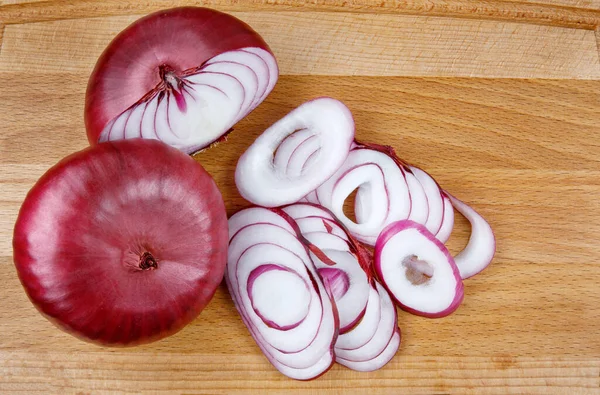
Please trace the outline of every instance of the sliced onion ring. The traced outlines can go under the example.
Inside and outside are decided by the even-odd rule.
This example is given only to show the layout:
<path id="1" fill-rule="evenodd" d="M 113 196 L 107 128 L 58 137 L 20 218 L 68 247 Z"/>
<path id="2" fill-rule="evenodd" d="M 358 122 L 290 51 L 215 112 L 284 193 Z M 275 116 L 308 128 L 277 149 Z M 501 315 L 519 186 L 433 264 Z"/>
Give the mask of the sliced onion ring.
<path id="1" fill-rule="evenodd" d="M 450 237 L 454 224 L 454 210 L 451 202 L 446 193 L 444 191 L 443 196 L 443 203 L 444 207 L 443 214 L 443 219 L 440 228 L 435 236 L 439 240 L 443 243 L 446 243 Z"/>
<path id="2" fill-rule="evenodd" d="M 415 177 L 418 179 L 422 186 L 426 195 L 429 209 L 429 214 L 427 220 L 424 224 L 425 226 L 432 234 L 437 234 L 442 224 L 444 208 L 442 193 L 437 183 L 428 173 L 417 167 L 411 166 L 410 168 Z"/>
<path id="3" fill-rule="evenodd" d="M 315 189 L 331 176 L 345 160 L 354 136 L 354 123 L 351 113 L 344 104 L 334 99 L 323 97 L 304 103 L 267 129 L 248 149 L 239 159 L 236 169 L 235 181 L 240 194 L 250 202 L 267 207 L 273 207 L 296 202 Z M 283 142 L 297 131 L 307 135 L 306 130 L 310 131 L 313 142 L 318 142 L 318 151 L 315 155 L 301 156 L 306 161 L 310 160 L 310 165 L 304 166 L 298 163 L 291 164 L 295 170 L 293 175 L 288 172 L 288 163 L 284 167 L 285 160 L 277 160 L 277 149 Z M 291 161 L 294 150 L 292 145 L 288 145 L 286 149 Z M 306 139 L 297 139 L 300 145 Z M 297 168 L 301 169 L 298 175 Z"/>
<path id="4" fill-rule="evenodd" d="M 485 269 L 491 262 L 495 253 L 496 246 L 495 237 L 492 228 L 485 219 L 472 208 L 460 200 L 445 192 L 455 209 L 461 213 L 471 224 L 471 232 L 469 240 L 466 247 L 458 254 L 454 258 L 460 272 L 461 277 L 464 279 L 471 277 Z"/>
<path id="5" fill-rule="evenodd" d="M 369 342 L 375 334 L 381 320 L 381 298 L 375 285 L 370 285 L 369 297 L 364 316 L 358 324 L 351 330 L 343 334 L 340 334 L 335 345 L 336 350 L 341 349 L 350 350 L 360 348 Z"/>
<path id="6" fill-rule="evenodd" d="M 359 251 L 359 245 L 342 226 L 332 219 L 333 215 L 327 210 L 321 207 L 305 203 L 299 203 L 282 208 L 297 222 L 300 231 L 307 241 L 317 248 L 332 261 L 333 265 L 324 262 L 312 252 L 311 257 L 323 279 L 327 283 L 332 283 L 339 290 L 344 289 L 345 292 L 332 293 L 338 309 L 340 321 L 340 333 L 344 333 L 352 329 L 365 313 L 369 297 L 369 286 L 370 276 L 367 262 Z M 334 284 L 331 279 L 324 276 L 326 273 L 337 280 Z M 341 286 L 342 281 L 347 281 L 346 286 Z"/>
<path id="7" fill-rule="evenodd" d="M 364 243 L 374 245 L 379 234 L 386 225 L 396 220 L 409 218 L 411 206 L 410 195 L 403 171 L 392 158 L 385 153 L 361 146 L 356 146 L 349 154 L 345 162 L 332 177 L 319 187 L 316 192 L 316 198 L 318 202 L 331 211 L 356 239 Z M 364 204 L 365 210 L 357 212 L 358 224 L 347 217 L 343 210 L 344 204 L 352 192 L 358 188 L 357 198 L 359 202 Z"/>

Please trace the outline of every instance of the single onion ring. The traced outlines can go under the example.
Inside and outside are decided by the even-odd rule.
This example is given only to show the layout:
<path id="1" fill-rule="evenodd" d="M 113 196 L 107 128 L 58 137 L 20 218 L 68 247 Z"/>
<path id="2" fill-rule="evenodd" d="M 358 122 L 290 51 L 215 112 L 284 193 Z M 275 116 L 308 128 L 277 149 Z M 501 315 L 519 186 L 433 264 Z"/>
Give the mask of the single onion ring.
<path id="1" fill-rule="evenodd" d="M 468 205 L 446 192 L 445 192 L 455 209 L 465 217 L 471 223 L 471 232 L 469 240 L 466 247 L 458 254 L 454 258 L 462 279 L 471 277 L 485 269 L 491 262 L 495 253 L 496 248 L 495 237 L 492 229 L 488 222 L 478 213 Z"/>
<path id="2" fill-rule="evenodd" d="M 236 167 L 235 181 L 240 194 L 247 200 L 255 204 L 267 207 L 274 207 L 296 202 L 325 182 L 342 164 L 347 156 L 354 137 L 354 121 L 348 108 L 341 102 L 331 98 L 323 97 L 306 102 L 269 127 L 241 156 Z M 294 133 L 301 133 L 301 138 L 294 137 Z"/>

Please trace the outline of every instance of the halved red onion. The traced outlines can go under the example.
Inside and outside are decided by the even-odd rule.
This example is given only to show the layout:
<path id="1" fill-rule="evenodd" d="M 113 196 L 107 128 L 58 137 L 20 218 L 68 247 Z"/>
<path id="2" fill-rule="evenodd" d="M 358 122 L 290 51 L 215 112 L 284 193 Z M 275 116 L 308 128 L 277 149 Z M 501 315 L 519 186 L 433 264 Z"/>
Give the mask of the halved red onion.
<path id="1" fill-rule="evenodd" d="M 319 256 L 311 252 L 311 257 L 323 281 L 331 287 L 334 299 L 338 310 L 340 322 L 340 333 L 344 333 L 351 329 L 364 315 L 369 297 L 369 282 L 370 278 L 366 262 L 361 262 L 363 257 L 358 251 L 360 247 L 346 231 L 346 230 L 335 221 L 333 215 L 324 208 L 306 203 L 299 203 L 282 208 L 285 212 L 293 218 L 304 238 L 321 251 L 333 264 L 321 260 Z"/>
<path id="2" fill-rule="evenodd" d="M 275 123 L 259 136 L 238 161 L 235 178 L 237 188 L 243 197 L 254 204 L 269 207 L 273 207 L 296 202 L 315 189 L 331 176 L 345 160 L 354 136 L 354 123 L 351 113 L 343 103 L 331 98 L 323 97 L 306 102 Z"/>
<path id="3" fill-rule="evenodd" d="M 471 277 L 485 269 L 491 262 L 495 253 L 496 246 L 494 233 L 491 227 L 485 219 L 472 208 L 463 202 L 446 192 L 445 193 L 452 204 L 471 224 L 471 234 L 467 245 L 454 259 L 463 279 Z"/>
<path id="4" fill-rule="evenodd" d="M 206 8 L 184 7 L 156 12 L 138 20 L 121 32 L 109 45 L 99 59 L 89 81 L 86 95 L 85 120 L 89 140 L 93 144 L 104 141 L 137 138 L 158 139 L 187 153 L 195 152 L 222 138 L 231 128 L 263 101 L 273 88 L 278 76 L 278 68 L 274 56 L 262 38 L 245 23 L 230 15 Z"/>
<path id="5" fill-rule="evenodd" d="M 450 314 L 458 308 L 464 297 L 463 286 L 458 267 L 446 247 L 422 225 L 409 220 L 403 220 L 391 224 L 380 234 L 375 247 L 375 269 L 380 280 L 401 308 L 418 315 L 433 318 L 442 317 Z"/>
<path id="6" fill-rule="evenodd" d="M 288 220 L 268 209 L 255 207 L 238 212 L 230 220 L 230 240 L 226 278 L 229 291 L 242 318 L 255 340 L 272 364 L 281 372 L 289 377 L 301 380 L 312 379 L 326 371 L 333 362 L 333 345 L 336 341 L 339 324 L 336 308 L 319 277 L 305 245 L 299 240 Z"/>
<path id="7" fill-rule="evenodd" d="M 398 349 L 400 342 L 400 331 L 397 324 L 397 312 L 387 292 L 382 285 L 375 281 L 375 285 L 380 303 L 380 318 L 375 331 L 367 342 L 358 347 L 347 349 L 339 347 L 337 342 L 335 350 L 337 362 L 354 370 L 363 371 L 371 371 L 379 369 L 392 359 Z M 365 315 L 360 324 L 346 335 L 350 337 L 355 336 L 361 338 L 365 338 L 365 331 L 360 328 L 361 324 L 372 328 L 372 323 L 364 321 L 372 317 Z M 352 333 L 357 330 L 356 334 Z"/>

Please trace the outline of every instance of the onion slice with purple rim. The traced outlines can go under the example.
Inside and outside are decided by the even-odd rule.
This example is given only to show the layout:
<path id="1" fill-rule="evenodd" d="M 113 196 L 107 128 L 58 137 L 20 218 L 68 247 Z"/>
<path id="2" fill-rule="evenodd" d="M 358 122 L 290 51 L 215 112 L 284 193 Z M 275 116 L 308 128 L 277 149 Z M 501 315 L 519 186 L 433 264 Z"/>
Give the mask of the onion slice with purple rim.
<path id="1" fill-rule="evenodd" d="M 403 309 L 412 313 L 432 318 L 444 317 L 455 311 L 463 300 L 464 293 L 462 279 L 454 260 L 444 245 L 422 225 L 409 220 L 403 220 L 391 224 L 380 234 L 375 247 L 375 269 L 378 277 L 399 306 Z"/>
<path id="2" fill-rule="evenodd" d="M 336 362 L 337 362 L 351 369 L 359 371 L 371 371 L 376 370 L 382 367 L 390 361 L 398 350 L 400 343 L 400 332 L 397 322 L 397 313 L 390 297 L 382 285 L 375 282 L 378 297 L 380 301 L 380 318 L 377 324 L 375 331 L 367 342 L 358 347 L 350 349 L 345 349 L 338 347 L 336 342 Z M 372 322 L 363 322 L 370 317 L 365 316 L 359 325 L 352 331 L 347 334 L 353 337 L 354 330 L 361 331 L 360 326 L 364 325 L 372 328 Z M 365 332 L 356 335 L 363 338 Z"/>
<path id="3" fill-rule="evenodd" d="M 346 160 L 336 173 L 317 189 L 315 195 L 310 195 L 306 197 L 322 205 L 331 211 L 356 239 L 366 244 L 374 245 L 382 229 L 390 223 L 402 219 L 408 218 L 411 212 L 411 194 L 405 176 L 405 170 L 388 154 L 366 146 L 359 144 L 348 153 Z M 361 206 L 356 209 L 357 222 L 347 217 L 343 209 L 344 204 L 353 191 L 357 190 L 357 205 Z"/>

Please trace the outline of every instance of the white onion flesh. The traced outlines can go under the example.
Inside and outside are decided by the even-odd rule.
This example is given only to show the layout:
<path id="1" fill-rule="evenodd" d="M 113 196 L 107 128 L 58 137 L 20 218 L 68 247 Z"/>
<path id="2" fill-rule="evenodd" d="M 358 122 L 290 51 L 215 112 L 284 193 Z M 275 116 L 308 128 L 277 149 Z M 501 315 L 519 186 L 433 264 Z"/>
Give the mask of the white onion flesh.
<path id="1" fill-rule="evenodd" d="M 273 207 L 296 202 L 315 189 L 332 175 L 345 160 L 354 137 L 354 123 L 351 113 L 344 104 L 334 99 L 325 97 L 312 100 L 303 104 L 272 125 L 261 135 L 256 140 L 240 158 L 237 165 L 235 179 L 238 190 L 245 199 L 255 204 L 267 207 Z M 294 156 L 295 147 L 289 141 L 303 144 L 307 138 L 290 138 L 296 131 L 312 140 L 310 148 L 317 148 L 316 150 L 302 155 Z M 290 137 L 284 150 L 282 159 L 277 159 L 279 146 Z M 310 164 L 305 164 L 310 158 Z"/>
<path id="2" fill-rule="evenodd" d="M 366 308 L 369 292 L 369 284 L 367 275 L 357 261 L 357 256 L 347 251 L 340 251 L 329 249 L 321 249 L 328 258 L 335 262 L 334 266 L 327 265 L 315 256 L 311 255 L 313 261 L 318 269 L 337 269 L 344 273 L 347 277 L 349 282 L 347 291 L 342 294 L 334 294 L 334 298 L 338 311 L 340 323 L 340 332 L 343 333 L 353 326 L 364 313 Z"/>
<path id="3" fill-rule="evenodd" d="M 443 215 L 443 219 L 440 228 L 435 236 L 439 240 L 443 243 L 446 243 L 450 237 L 454 226 L 454 210 L 451 202 L 447 195 L 444 192 L 443 197 L 443 202 L 444 206 Z"/>
<path id="4" fill-rule="evenodd" d="M 99 142 L 140 137 L 160 140 L 187 153 L 192 153 L 220 139 L 226 132 L 264 100 L 273 88 L 278 76 L 278 70 L 274 57 L 262 48 L 245 48 L 220 54 L 209 60 L 197 70 L 181 76 L 167 73 L 164 88 L 156 90 L 146 98 L 133 105 L 106 124 L 98 139 Z"/>
<path id="5" fill-rule="evenodd" d="M 466 247 L 458 254 L 454 258 L 460 272 L 461 277 L 464 279 L 471 277 L 485 269 L 491 262 L 495 253 L 495 237 L 491 227 L 485 219 L 472 208 L 463 202 L 446 192 L 448 197 L 455 209 L 461 213 L 471 224 L 471 232 L 469 240 Z"/>
<path id="6" fill-rule="evenodd" d="M 325 210 L 313 205 L 300 203 L 284 207 L 283 210 L 295 220 L 303 236 L 335 264 L 331 265 L 323 261 L 312 252 L 311 257 L 321 276 L 325 269 L 328 273 L 334 270 L 341 271 L 348 282 L 347 290 L 342 294 L 333 294 L 338 311 L 340 323 L 340 333 L 344 333 L 356 324 L 365 312 L 369 296 L 369 277 L 364 268 L 365 265 L 359 262 L 360 258 L 351 238 L 341 226 L 331 219 L 331 214 Z"/>
<path id="7" fill-rule="evenodd" d="M 421 184 L 426 195 L 429 209 L 429 214 L 427 220 L 424 224 L 425 226 L 431 233 L 436 234 L 439 230 L 443 220 L 444 206 L 441 191 L 437 183 L 429 174 L 417 167 L 410 167 L 411 171 Z"/>
<path id="8" fill-rule="evenodd" d="M 401 167 L 409 192 L 411 206 L 410 213 L 407 219 L 420 223 L 425 224 L 429 215 L 429 207 L 427 197 L 421 184 L 410 170 L 406 170 Z M 359 188 L 357 192 L 354 209 L 355 211 L 356 222 L 360 224 L 364 223 L 371 215 L 371 205 L 374 199 L 370 198 L 367 193 L 367 188 Z"/>
<path id="9" fill-rule="evenodd" d="M 363 317 L 359 323 L 350 331 L 339 335 L 335 347 L 336 350 L 343 349 L 350 350 L 360 348 L 369 342 L 375 334 L 381 320 L 381 298 L 375 286 L 370 285 L 368 303 Z"/>
<path id="10" fill-rule="evenodd" d="M 380 319 L 376 331 L 370 340 L 362 346 L 351 349 L 345 349 L 339 348 L 336 343 L 336 361 L 343 362 L 362 362 L 374 359 L 380 355 L 387 347 L 392 337 L 398 332 L 397 321 L 397 314 L 396 309 L 389 295 L 382 285 L 376 282 L 375 284 L 380 301 Z"/>
<path id="11" fill-rule="evenodd" d="M 317 189 L 316 198 L 320 204 L 329 209 L 358 240 L 369 245 L 374 245 L 381 230 L 390 223 L 402 219 L 408 218 L 411 210 L 411 200 L 408 186 L 403 171 L 393 159 L 386 154 L 372 149 L 364 148 L 355 148 L 349 154 L 345 162 L 332 177 Z M 358 223 L 347 217 L 343 211 L 344 203 L 350 195 L 357 188 L 357 201 L 365 207 L 356 213 Z"/>
<path id="12" fill-rule="evenodd" d="M 396 331 L 392 337 L 384 350 L 379 355 L 372 359 L 363 361 L 352 361 L 344 359 L 340 357 L 336 358 L 336 362 L 349 368 L 356 371 L 369 372 L 380 369 L 388 363 L 394 356 L 399 348 L 401 339 L 400 332 Z"/>

